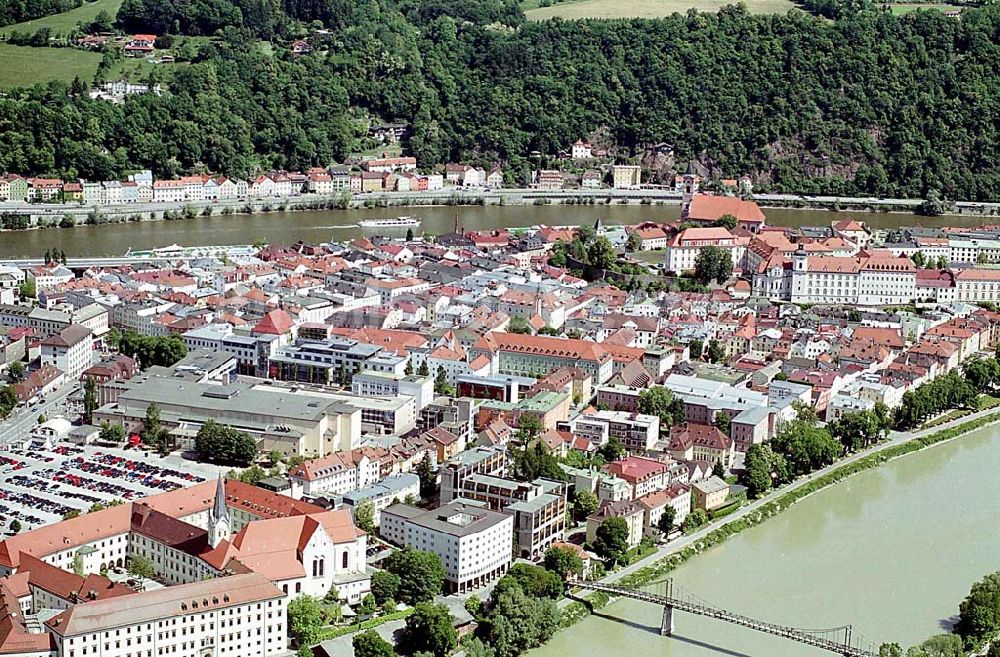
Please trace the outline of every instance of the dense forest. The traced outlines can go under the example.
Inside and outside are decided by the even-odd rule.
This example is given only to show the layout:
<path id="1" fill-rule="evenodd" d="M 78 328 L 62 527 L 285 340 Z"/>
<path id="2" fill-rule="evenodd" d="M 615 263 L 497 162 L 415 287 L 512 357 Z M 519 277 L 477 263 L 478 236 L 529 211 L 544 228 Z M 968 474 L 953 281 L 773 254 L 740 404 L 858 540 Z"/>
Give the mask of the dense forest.
<path id="1" fill-rule="evenodd" d="M 898 17 L 876 9 L 846 9 L 833 22 L 795 10 L 786 15 L 750 15 L 737 5 L 713 14 L 691 12 L 658 19 L 525 22 L 514 0 L 126 0 L 118 20 L 130 30 L 220 35 L 171 80 L 171 94 L 131 98 L 120 107 L 94 101 L 55 83 L 0 98 L 0 170 L 103 177 L 141 166 L 170 175 L 198 164 L 239 175 L 276 166 L 299 167 L 342 159 L 365 131 L 365 120 L 404 121 L 413 125 L 406 146 L 425 167 L 456 159 L 501 164 L 523 182 L 534 150 L 549 154 L 599 130 L 607 134 L 621 154 L 635 154 L 651 143 L 672 143 L 679 161 L 693 158 L 729 177 L 749 172 L 763 190 L 921 197 L 936 189 L 952 198 L 998 199 L 1000 189 L 1000 6 L 966 10 L 959 21 L 929 10 Z M 310 35 L 314 53 L 295 59 L 288 54 L 287 39 L 320 26 L 328 29 Z"/>

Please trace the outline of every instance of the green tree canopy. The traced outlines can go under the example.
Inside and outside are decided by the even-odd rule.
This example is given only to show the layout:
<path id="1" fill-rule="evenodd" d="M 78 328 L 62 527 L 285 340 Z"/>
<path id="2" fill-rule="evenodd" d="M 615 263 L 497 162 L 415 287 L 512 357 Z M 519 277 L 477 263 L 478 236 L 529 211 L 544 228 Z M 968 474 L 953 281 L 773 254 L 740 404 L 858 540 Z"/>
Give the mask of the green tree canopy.
<path id="1" fill-rule="evenodd" d="M 438 657 L 445 657 L 457 644 L 457 633 L 454 626 L 454 620 L 445 605 L 424 601 L 416 604 L 413 613 L 406 618 L 405 640 L 408 647 L 413 651 L 427 651 Z"/>
<path id="2" fill-rule="evenodd" d="M 431 600 L 442 591 L 445 575 L 440 559 L 437 554 L 405 548 L 394 552 L 385 560 L 385 569 L 398 576 L 400 581 L 398 592 L 400 601 L 413 605 L 419 602 Z"/>

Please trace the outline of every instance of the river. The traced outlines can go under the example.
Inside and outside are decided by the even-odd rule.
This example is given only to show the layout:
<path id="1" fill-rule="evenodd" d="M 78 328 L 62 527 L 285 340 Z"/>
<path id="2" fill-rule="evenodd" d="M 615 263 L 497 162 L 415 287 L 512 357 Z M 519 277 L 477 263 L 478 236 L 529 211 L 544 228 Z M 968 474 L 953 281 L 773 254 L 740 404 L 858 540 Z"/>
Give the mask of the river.
<path id="1" fill-rule="evenodd" d="M 457 216 L 460 227 L 474 230 L 538 225 L 592 224 L 599 219 L 609 224 L 629 224 L 648 220 L 660 222 L 677 219 L 680 206 L 607 205 L 579 206 L 555 205 L 513 205 L 509 206 L 400 207 L 386 209 L 315 211 L 205 217 L 181 220 L 85 226 L 63 229 L 0 232 L 0 257 L 38 257 L 51 247 L 58 247 L 71 256 L 122 255 L 130 249 L 141 250 L 178 243 L 185 246 L 243 244 L 262 240 L 288 243 L 300 240 L 310 242 L 339 241 L 376 232 L 359 229 L 356 224 L 360 219 L 392 217 L 408 214 L 422 218 L 422 230 L 432 234 L 439 234 L 453 230 Z M 833 221 L 848 217 L 863 220 L 876 229 L 906 226 L 977 225 L 984 219 L 975 217 L 921 217 L 904 213 L 852 213 L 817 210 L 765 209 L 769 224 L 785 226 L 828 225 Z M 395 231 L 401 238 L 406 231 Z"/>
<path id="2" fill-rule="evenodd" d="M 913 645 L 948 628 L 971 584 L 986 574 L 1000 569 L 1000 476 L 1000 427 L 988 427 L 975 433 L 868 470 L 805 499 L 791 509 L 697 557 L 671 573 L 676 585 L 694 592 L 712 604 L 766 621 L 806 628 L 821 628 L 852 624 L 869 640 Z M 623 655 L 669 657 L 830 657 L 830 653 L 728 624 L 679 612 L 675 614 L 675 638 L 659 637 L 661 609 L 638 601 L 619 600 L 556 636 L 547 645 L 530 653 L 530 657 L 615 657 Z"/>

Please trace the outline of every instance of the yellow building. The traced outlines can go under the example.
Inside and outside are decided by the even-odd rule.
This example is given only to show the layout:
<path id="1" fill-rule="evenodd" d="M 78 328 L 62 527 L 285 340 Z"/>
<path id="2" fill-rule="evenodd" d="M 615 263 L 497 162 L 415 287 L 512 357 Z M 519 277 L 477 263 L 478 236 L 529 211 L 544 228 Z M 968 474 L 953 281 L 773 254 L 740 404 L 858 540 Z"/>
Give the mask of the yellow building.
<path id="1" fill-rule="evenodd" d="M 641 182 L 641 167 L 636 165 L 615 165 L 613 168 L 613 187 L 616 189 L 639 189 Z"/>

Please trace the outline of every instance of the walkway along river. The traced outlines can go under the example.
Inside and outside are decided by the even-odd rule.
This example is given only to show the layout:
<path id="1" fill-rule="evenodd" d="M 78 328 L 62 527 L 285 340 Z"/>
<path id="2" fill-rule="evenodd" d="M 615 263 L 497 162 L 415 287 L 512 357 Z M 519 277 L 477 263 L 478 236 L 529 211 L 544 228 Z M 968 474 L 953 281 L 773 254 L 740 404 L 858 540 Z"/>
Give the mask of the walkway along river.
<path id="1" fill-rule="evenodd" d="M 259 240 L 289 242 L 300 240 L 315 242 L 347 240 L 361 235 L 386 234 L 385 230 L 365 231 L 357 227 L 358 220 L 413 215 L 422 219 L 422 230 L 435 235 L 453 230 L 456 221 L 465 229 L 484 230 L 506 227 L 524 227 L 542 224 L 592 224 L 599 219 L 610 224 L 629 224 L 644 221 L 670 222 L 679 216 L 680 208 L 675 205 L 592 205 L 481 206 L 393 207 L 381 209 L 311 211 L 204 217 L 178 220 L 84 226 L 74 228 L 0 232 L 0 257 L 37 257 L 53 246 L 65 250 L 69 256 L 120 256 L 130 249 L 141 250 L 178 243 L 186 246 L 244 244 Z M 809 225 L 820 226 L 847 217 L 863 220 L 876 229 L 906 226 L 978 225 L 986 220 L 981 217 L 925 217 L 903 213 L 868 213 L 813 210 L 765 209 L 769 224 L 788 226 Z M 405 229 L 388 233 L 403 238 Z"/>
<path id="2" fill-rule="evenodd" d="M 714 604 L 767 621 L 807 628 L 830 627 L 851 623 L 868 639 L 912 645 L 948 629 L 959 604 L 973 582 L 1000 568 L 1000 477 L 1000 426 L 995 425 L 868 470 L 808 497 L 781 514 L 696 557 L 670 574 L 676 583 Z M 661 609 L 637 601 L 617 600 L 531 653 L 531 657 L 654 655 L 665 657 L 828 657 L 828 653 L 723 623 L 678 613 L 674 638 L 659 637 Z"/>

